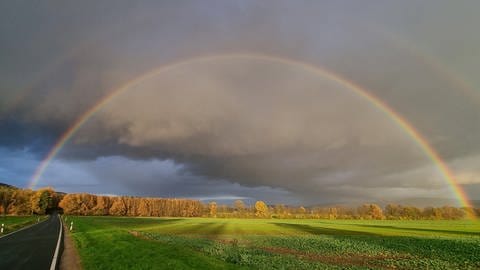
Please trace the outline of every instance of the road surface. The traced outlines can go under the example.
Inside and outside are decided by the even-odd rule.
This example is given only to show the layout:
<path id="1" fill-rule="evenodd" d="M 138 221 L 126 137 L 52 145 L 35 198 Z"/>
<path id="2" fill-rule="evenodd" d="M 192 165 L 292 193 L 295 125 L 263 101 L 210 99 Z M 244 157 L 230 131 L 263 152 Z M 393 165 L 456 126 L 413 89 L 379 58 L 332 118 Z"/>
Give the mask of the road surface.
<path id="1" fill-rule="evenodd" d="M 7 269 L 11 270 L 16 269 L 32 269 L 47 270 L 51 267 L 59 236 L 60 224 L 58 215 L 54 214 L 44 221 L 30 227 L 0 238 L 0 269 Z"/>

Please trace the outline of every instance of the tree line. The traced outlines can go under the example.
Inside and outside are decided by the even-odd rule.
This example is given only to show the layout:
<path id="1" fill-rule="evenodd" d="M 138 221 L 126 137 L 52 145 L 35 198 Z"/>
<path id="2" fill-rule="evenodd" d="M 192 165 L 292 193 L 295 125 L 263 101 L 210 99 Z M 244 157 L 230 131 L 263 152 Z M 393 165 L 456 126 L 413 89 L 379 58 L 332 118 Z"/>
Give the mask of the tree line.
<path id="1" fill-rule="evenodd" d="M 229 218 L 240 218 L 244 217 L 251 218 L 257 217 L 268 218 L 295 218 L 318 219 L 375 219 L 379 220 L 383 219 L 400 220 L 438 220 L 442 219 L 447 220 L 465 219 L 470 213 L 480 217 L 480 208 L 461 208 L 449 206 L 417 208 L 419 207 L 394 204 L 388 204 L 383 208 L 376 204 L 363 204 L 357 207 L 343 206 L 314 207 L 290 206 L 280 204 L 269 206 L 262 201 L 257 201 L 253 206 L 246 206 L 241 200 L 237 200 L 231 205 L 218 205 L 214 202 L 209 203 L 209 207 L 208 216 L 212 217 Z"/>
<path id="2" fill-rule="evenodd" d="M 185 199 L 136 197 L 128 196 L 103 196 L 84 193 L 74 194 L 65 194 L 56 192 L 51 188 L 45 188 L 37 190 L 22 189 L 0 186 L 0 213 L 15 215 L 45 214 L 51 209 L 62 209 L 65 214 L 74 215 L 125 216 L 160 217 L 206 217 L 229 218 L 299 218 L 322 219 L 396 219 L 415 220 L 426 219 L 430 220 L 441 219 L 465 219 L 469 213 L 480 217 L 480 208 L 459 208 L 450 206 L 421 208 L 395 204 L 388 204 L 383 208 L 376 204 L 364 204 L 357 207 L 339 206 L 317 207 L 290 206 L 281 204 L 269 205 L 262 201 L 258 201 L 251 205 L 247 205 L 243 200 L 236 200 L 232 205 L 218 204 L 213 201 L 205 204 L 197 200 Z"/>
<path id="3" fill-rule="evenodd" d="M 43 188 L 35 191 L 28 189 L 22 189 L 6 186 L 0 186 L 0 214 L 26 215 L 37 214 L 41 215 L 46 214 L 49 209 L 55 209 L 58 205 L 62 197 L 60 193 L 55 192 L 52 188 Z"/>
<path id="4" fill-rule="evenodd" d="M 59 205 L 63 210 L 65 214 L 76 215 L 101 215 L 124 216 L 162 217 L 197 217 L 201 216 L 202 210 L 202 205 L 199 200 L 183 199 L 157 198 L 152 198 L 125 196 L 100 196 L 83 193 L 81 194 L 68 194 L 64 196 Z"/>

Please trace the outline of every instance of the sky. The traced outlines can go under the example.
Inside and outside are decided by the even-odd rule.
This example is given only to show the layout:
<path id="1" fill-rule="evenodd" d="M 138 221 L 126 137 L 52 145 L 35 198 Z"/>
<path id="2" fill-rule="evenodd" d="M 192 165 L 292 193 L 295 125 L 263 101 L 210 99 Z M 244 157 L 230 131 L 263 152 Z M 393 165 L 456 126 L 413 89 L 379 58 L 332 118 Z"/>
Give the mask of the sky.
<path id="1" fill-rule="evenodd" d="M 5 1 L 0 3 L 0 175 L 0 182 L 28 188 L 35 171 L 64 133 L 88 110 L 129 82 L 136 81 L 107 101 L 74 133 L 48 165 L 34 188 L 51 186 L 60 191 L 118 195 L 197 198 L 204 201 L 261 200 L 268 202 L 302 205 L 400 202 L 421 205 L 458 204 L 456 196 L 438 168 L 415 139 L 379 107 L 339 80 L 347 80 L 383 103 L 410 123 L 428 142 L 452 171 L 457 182 L 471 200 L 480 200 L 480 62 L 480 37 L 478 33 L 480 2 L 476 1 L 368 1 L 61 1 Z"/>

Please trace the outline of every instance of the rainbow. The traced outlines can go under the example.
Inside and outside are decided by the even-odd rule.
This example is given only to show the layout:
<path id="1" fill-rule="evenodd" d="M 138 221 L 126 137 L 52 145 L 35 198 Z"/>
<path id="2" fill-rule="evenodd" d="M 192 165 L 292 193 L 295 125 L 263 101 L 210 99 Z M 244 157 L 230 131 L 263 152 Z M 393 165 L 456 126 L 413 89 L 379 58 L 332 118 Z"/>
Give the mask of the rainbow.
<path id="1" fill-rule="evenodd" d="M 461 187 L 456 181 L 454 175 L 447 165 L 423 136 L 410 123 L 381 100 L 366 90 L 350 81 L 324 68 L 300 61 L 265 54 L 247 53 L 230 53 L 228 54 L 222 54 L 206 55 L 173 62 L 161 66 L 128 81 L 118 88 L 111 91 L 93 106 L 82 114 L 63 134 L 37 168 L 31 178 L 29 188 L 34 188 L 40 179 L 42 175 L 51 162 L 63 147 L 72 137 L 86 122 L 106 105 L 114 100 L 118 96 L 138 84 L 161 73 L 175 68 L 184 65 L 201 61 L 240 58 L 252 59 L 270 61 L 278 63 L 297 66 L 305 70 L 329 79 L 349 89 L 371 104 L 386 115 L 418 145 L 426 155 L 437 167 L 452 190 L 459 203 L 465 207 L 472 207 L 467 196 Z M 470 218 L 474 219 L 473 214 L 470 214 Z"/>

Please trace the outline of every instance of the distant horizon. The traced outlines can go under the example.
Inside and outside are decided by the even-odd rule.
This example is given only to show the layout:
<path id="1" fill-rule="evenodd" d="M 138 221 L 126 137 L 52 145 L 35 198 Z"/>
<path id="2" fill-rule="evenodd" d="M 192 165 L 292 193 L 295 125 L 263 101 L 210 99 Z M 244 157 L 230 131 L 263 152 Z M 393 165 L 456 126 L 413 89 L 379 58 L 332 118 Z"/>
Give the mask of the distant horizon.
<path id="1" fill-rule="evenodd" d="M 309 204 L 291 204 L 279 202 L 275 202 L 271 203 L 265 200 L 267 204 L 272 206 L 277 205 L 282 205 L 295 207 L 299 207 L 301 206 L 309 208 L 316 207 L 332 207 L 336 206 L 355 207 L 364 204 L 376 204 L 382 207 L 384 207 L 389 204 L 396 204 L 406 206 L 411 206 L 423 208 L 428 207 L 440 207 L 447 206 L 462 207 L 456 199 L 444 200 L 440 202 L 438 198 L 411 198 L 400 201 L 369 201 L 347 202 L 321 202 Z M 147 196 L 124 194 L 113 194 L 81 192 L 67 192 L 55 189 L 56 192 L 67 194 L 79 194 L 86 193 L 98 196 L 117 197 L 124 196 L 142 198 L 154 198 L 177 199 L 188 199 L 197 200 L 203 203 L 207 204 L 214 201 L 221 205 L 232 205 L 237 200 L 241 200 L 248 205 L 253 206 L 255 202 L 263 198 L 251 198 L 235 196 L 230 196 L 226 195 L 207 198 L 191 197 L 165 196 Z M 476 208 L 480 207 L 480 200 L 471 200 L 472 206 Z M 4 182 L 0 182 L 0 186 L 4 184 L 18 188 L 26 189 L 26 187 L 19 187 Z M 52 187 L 45 186 L 34 188 L 36 190 Z"/>

